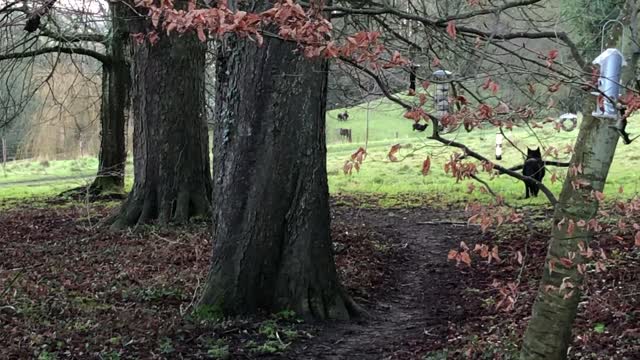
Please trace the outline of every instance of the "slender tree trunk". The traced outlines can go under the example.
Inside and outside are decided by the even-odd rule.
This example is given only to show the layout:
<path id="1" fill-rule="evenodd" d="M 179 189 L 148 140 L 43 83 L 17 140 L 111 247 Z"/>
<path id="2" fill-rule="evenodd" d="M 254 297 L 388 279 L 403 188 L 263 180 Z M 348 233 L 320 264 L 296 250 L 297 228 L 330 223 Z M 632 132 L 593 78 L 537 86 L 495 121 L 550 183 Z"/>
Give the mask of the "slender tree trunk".
<path id="1" fill-rule="evenodd" d="M 162 35 L 157 43 L 152 45 L 147 42 L 136 46 L 133 63 L 134 85 L 133 89 L 134 131 L 134 187 L 118 216 L 113 219 L 113 229 L 156 221 L 161 224 L 182 223 L 194 216 L 205 216 L 209 214 L 211 193 L 211 177 L 209 161 L 207 128 L 205 118 L 204 78 L 205 54 L 206 47 L 192 35 L 179 35 L 175 33 L 169 36 Z"/>
<path id="2" fill-rule="evenodd" d="M 115 54 L 119 52 L 112 48 L 113 64 L 103 65 L 103 87 L 101 111 L 101 137 L 98 174 L 96 178 L 90 187 L 90 193 L 95 196 L 124 194 L 124 182 L 126 155 L 125 131 L 128 118 L 130 75 L 129 66 L 125 59 Z"/>
<path id="3" fill-rule="evenodd" d="M 218 79 L 213 149 L 214 157 L 213 236 L 215 241 L 211 268 L 201 304 L 220 314 L 242 314 L 289 309 L 304 317 L 322 319 L 346 319 L 355 314 L 355 307 L 338 282 L 330 240 L 329 198 L 326 172 L 325 109 L 328 65 L 324 60 L 306 60 L 294 52 L 296 45 L 268 38 L 262 48 L 249 41 L 230 38 L 224 41 L 217 66 Z"/>
<path id="4" fill-rule="evenodd" d="M 1 141 L 2 159 L 2 165 L 4 171 L 6 165 L 7 159 L 7 152 L 6 141 L 4 137 L 2 137 Z"/>
<path id="5" fill-rule="evenodd" d="M 577 269 L 577 264 L 582 264 L 586 261 L 580 254 L 579 243 L 589 244 L 593 234 L 585 229 L 577 227 L 571 234 L 568 229 L 570 220 L 576 223 L 581 220 L 589 221 L 597 216 L 598 204 L 591 191 L 603 191 L 619 138 L 618 132 L 609 126 L 615 125 L 615 120 L 593 118 L 591 114 L 595 109 L 596 97 L 588 97 L 583 105 L 583 119 L 575 146 L 575 151 L 571 163 L 575 165 L 581 164 L 584 172 L 575 176 L 569 171 L 554 213 L 552 234 L 540 287 L 533 309 L 533 313 L 526 332 L 520 359 L 527 360 L 533 359 L 546 360 L 565 359 L 572 340 L 572 328 L 581 294 L 580 289 L 583 283 L 584 278 Z M 623 73 L 623 85 L 634 78 L 637 54 L 632 59 Z M 569 258 L 572 253 L 577 255 L 571 266 L 563 266 L 559 259 Z M 585 181 L 590 185 L 575 189 L 572 183 L 577 180 Z M 630 14 L 635 5 L 629 6 L 636 1 L 627 1 L 626 13 Z M 625 52 L 632 54 L 637 47 L 627 44 Z M 610 40 L 614 45 L 620 34 Z M 566 287 L 567 283 L 576 287 Z M 560 290 L 565 283 L 565 289 Z"/>

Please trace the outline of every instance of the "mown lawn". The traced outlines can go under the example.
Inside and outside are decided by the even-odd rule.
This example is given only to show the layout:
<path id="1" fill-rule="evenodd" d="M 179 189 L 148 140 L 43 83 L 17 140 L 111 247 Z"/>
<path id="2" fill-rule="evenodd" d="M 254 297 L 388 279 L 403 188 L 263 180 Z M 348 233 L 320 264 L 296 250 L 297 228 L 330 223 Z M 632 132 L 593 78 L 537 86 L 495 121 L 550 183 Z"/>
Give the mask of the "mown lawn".
<path id="1" fill-rule="evenodd" d="M 452 154 L 459 151 L 427 139 L 430 129 L 422 133 L 413 131 L 410 120 L 405 119 L 401 108 L 386 100 L 378 100 L 348 109 L 350 117 L 347 122 L 339 122 L 336 115 L 344 109 L 333 110 L 327 114 L 327 160 L 329 185 L 331 193 L 355 193 L 393 195 L 411 193 L 420 197 L 439 199 L 458 202 L 490 198 L 477 190 L 481 184 L 474 183 L 476 190 L 469 194 L 469 179 L 458 183 L 444 172 L 444 165 Z M 0 199 L 50 195 L 88 182 L 97 169 L 97 158 L 84 158 L 76 160 L 42 161 L 20 161 L 8 164 L 4 170 L 0 168 Z M 620 144 L 607 184 L 606 194 L 616 194 L 620 185 L 625 187 L 625 196 L 635 196 L 640 190 L 636 169 L 640 166 L 640 141 L 629 145 Z M 569 156 L 563 153 L 564 148 L 573 143 L 578 130 L 558 133 L 550 126 L 535 133 L 521 127 L 507 132 L 507 136 L 519 147 L 526 152 L 526 146 L 537 147 L 539 142 L 560 149 L 558 160 L 568 160 Z M 468 133 L 463 130 L 446 136 L 451 139 L 465 144 L 494 160 L 495 128 L 485 128 Z M 493 190 L 513 202 L 525 204 L 545 203 L 545 198 L 523 200 L 524 184 L 504 175 L 491 180 L 484 173 L 483 178 L 489 182 Z M 346 176 L 342 170 L 345 161 L 360 147 L 366 146 L 368 155 L 360 171 Z M 504 154 L 499 164 L 510 167 L 522 163 L 522 155 L 505 140 L 503 144 Z M 550 168 L 544 181 L 556 193 L 560 191 L 561 181 L 551 184 L 551 173 L 556 170 L 560 180 L 567 171 L 562 168 L 556 169 Z M 402 148 L 397 155 L 401 161 L 392 163 L 387 158 L 388 151 L 393 144 L 401 144 Z M 338 134 L 338 128 L 349 128 L 352 132 L 352 143 L 346 143 Z M 432 164 L 430 173 L 425 177 L 420 172 L 422 163 L 427 156 L 431 156 Z M 10 183 L 39 180 L 51 179 L 47 183 L 15 185 Z M 629 127 L 631 133 L 639 133 L 640 127 L 632 121 Z M 71 176 L 81 178 L 72 180 L 67 179 L 58 181 L 52 179 Z M 132 165 L 129 159 L 126 171 L 131 175 Z M 366 137 L 367 116 L 369 120 L 368 143 Z"/>

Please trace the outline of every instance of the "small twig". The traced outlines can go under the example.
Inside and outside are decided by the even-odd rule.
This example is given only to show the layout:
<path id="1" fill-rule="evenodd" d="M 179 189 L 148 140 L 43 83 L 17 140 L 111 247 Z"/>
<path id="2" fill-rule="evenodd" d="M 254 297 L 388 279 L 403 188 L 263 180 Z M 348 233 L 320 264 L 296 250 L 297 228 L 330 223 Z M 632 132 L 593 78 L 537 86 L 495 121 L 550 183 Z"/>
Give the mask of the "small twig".
<path id="1" fill-rule="evenodd" d="M 183 316 L 186 314 L 187 310 L 189 310 L 194 304 L 196 300 L 196 297 L 200 288 L 200 277 L 197 278 L 197 283 L 196 287 L 193 292 L 191 301 L 183 310 L 181 305 L 180 307 L 180 315 Z"/>
<path id="2" fill-rule="evenodd" d="M 155 232 L 153 231 L 152 230 L 151 235 L 152 235 L 159 239 L 169 243 L 172 244 L 185 245 L 184 243 L 177 241 L 171 240 L 161 236 Z"/>
<path id="3" fill-rule="evenodd" d="M 0 298 L 5 296 L 13 286 L 14 284 L 21 275 L 23 274 L 24 270 L 22 270 L 16 274 L 9 282 L 9 283 L 5 289 L 0 296 Z"/>
<path id="4" fill-rule="evenodd" d="M 420 225 L 435 225 L 433 226 L 442 225 L 465 226 L 480 226 L 477 224 L 469 224 L 465 222 L 445 221 L 430 221 L 428 222 L 418 222 L 415 224 Z"/>

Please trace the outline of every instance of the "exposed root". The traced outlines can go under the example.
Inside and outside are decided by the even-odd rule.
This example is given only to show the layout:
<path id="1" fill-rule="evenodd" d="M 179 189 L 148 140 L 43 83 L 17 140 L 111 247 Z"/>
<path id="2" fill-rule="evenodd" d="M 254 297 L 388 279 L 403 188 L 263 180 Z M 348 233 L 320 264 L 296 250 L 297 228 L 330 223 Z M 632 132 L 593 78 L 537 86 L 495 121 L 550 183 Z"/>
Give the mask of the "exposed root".
<path id="1" fill-rule="evenodd" d="M 178 225 L 187 223 L 191 218 L 200 216 L 205 217 L 210 215 L 210 208 L 207 203 L 208 197 L 202 196 L 202 201 L 206 206 L 201 203 L 197 206 L 188 200 L 195 197 L 187 192 L 185 195 L 179 194 L 177 200 L 171 202 L 167 196 L 159 197 L 156 191 L 147 191 L 144 197 L 139 197 L 132 193 L 129 198 L 118 212 L 108 219 L 104 224 L 112 230 L 122 230 L 133 227 L 154 223 L 162 226 L 169 225 Z"/>
<path id="2" fill-rule="evenodd" d="M 122 200 L 126 198 L 126 194 L 122 188 L 107 187 L 95 186 L 95 183 L 89 186 L 81 186 L 67 190 L 59 194 L 57 197 L 63 199 L 70 199 L 78 201 L 85 201 L 94 202 L 103 201 Z"/>

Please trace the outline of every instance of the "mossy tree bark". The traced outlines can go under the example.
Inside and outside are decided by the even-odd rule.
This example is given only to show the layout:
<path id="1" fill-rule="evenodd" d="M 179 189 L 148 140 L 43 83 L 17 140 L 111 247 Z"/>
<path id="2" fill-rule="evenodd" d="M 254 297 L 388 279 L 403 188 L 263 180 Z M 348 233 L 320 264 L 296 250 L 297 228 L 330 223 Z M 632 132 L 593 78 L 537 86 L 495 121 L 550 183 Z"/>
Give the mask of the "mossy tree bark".
<path id="1" fill-rule="evenodd" d="M 223 42 L 217 65 L 218 78 L 213 149 L 214 194 L 213 199 L 213 235 L 215 243 L 209 277 L 200 304 L 226 315 L 289 309 L 306 318 L 325 319 L 347 319 L 357 314 L 356 307 L 339 284 L 333 257 L 330 235 L 329 200 L 326 169 L 325 110 L 328 63 L 322 60 L 307 60 L 294 53 L 296 45 L 269 38 L 261 48 L 249 41 L 229 38 Z"/>
<path id="2" fill-rule="evenodd" d="M 572 340 L 572 328 L 581 294 L 580 287 L 585 279 L 576 266 L 585 263 L 586 259 L 580 254 L 579 243 L 589 244 L 593 234 L 585 229 L 577 227 L 570 233 L 568 227 L 569 221 L 576 223 L 581 220 L 589 221 L 597 216 L 598 204 L 591 191 L 603 191 L 619 138 L 618 132 L 610 126 L 615 125 L 615 120 L 594 118 L 591 114 L 595 109 L 596 100 L 594 96 L 586 99 L 582 109 L 583 118 L 571 162 L 574 166 L 581 163 L 584 173 L 573 175 L 570 170 L 564 182 L 559 201 L 554 212 L 552 236 L 548 251 L 543 275 L 531 318 L 524 339 L 521 355 L 522 360 L 546 360 L 565 359 Z M 623 84 L 629 84 L 635 77 L 635 71 L 638 61 L 637 46 L 626 44 L 625 56 L 629 63 L 623 72 L 622 79 Z M 637 8 L 636 1 L 627 1 L 625 23 L 635 22 Z M 572 253 L 577 255 L 571 266 L 564 266 L 560 259 L 569 258 Z M 577 180 L 586 182 L 587 186 L 574 189 L 573 182 Z M 568 288 L 560 291 L 563 282 L 573 284 L 576 289 Z M 619 37 L 620 33 L 609 39 L 610 45 L 614 45 Z"/>
<path id="3" fill-rule="evenodd" d="M 112 228 L 116 229 L 155 221 L 160 224 L 183 223 L 195 216 L 208 216 L 210 212 L 211 186 L 204 90 L 206 45 L 202 43 L 192 34 L 181 36 L 175 33 L 168 36 L 163 34 L 158 42 L 152 45 L 147 42 L 135 46 L 133 59 L 134 161 L 134 186 L 119 214 L 112 219 Z"/>

